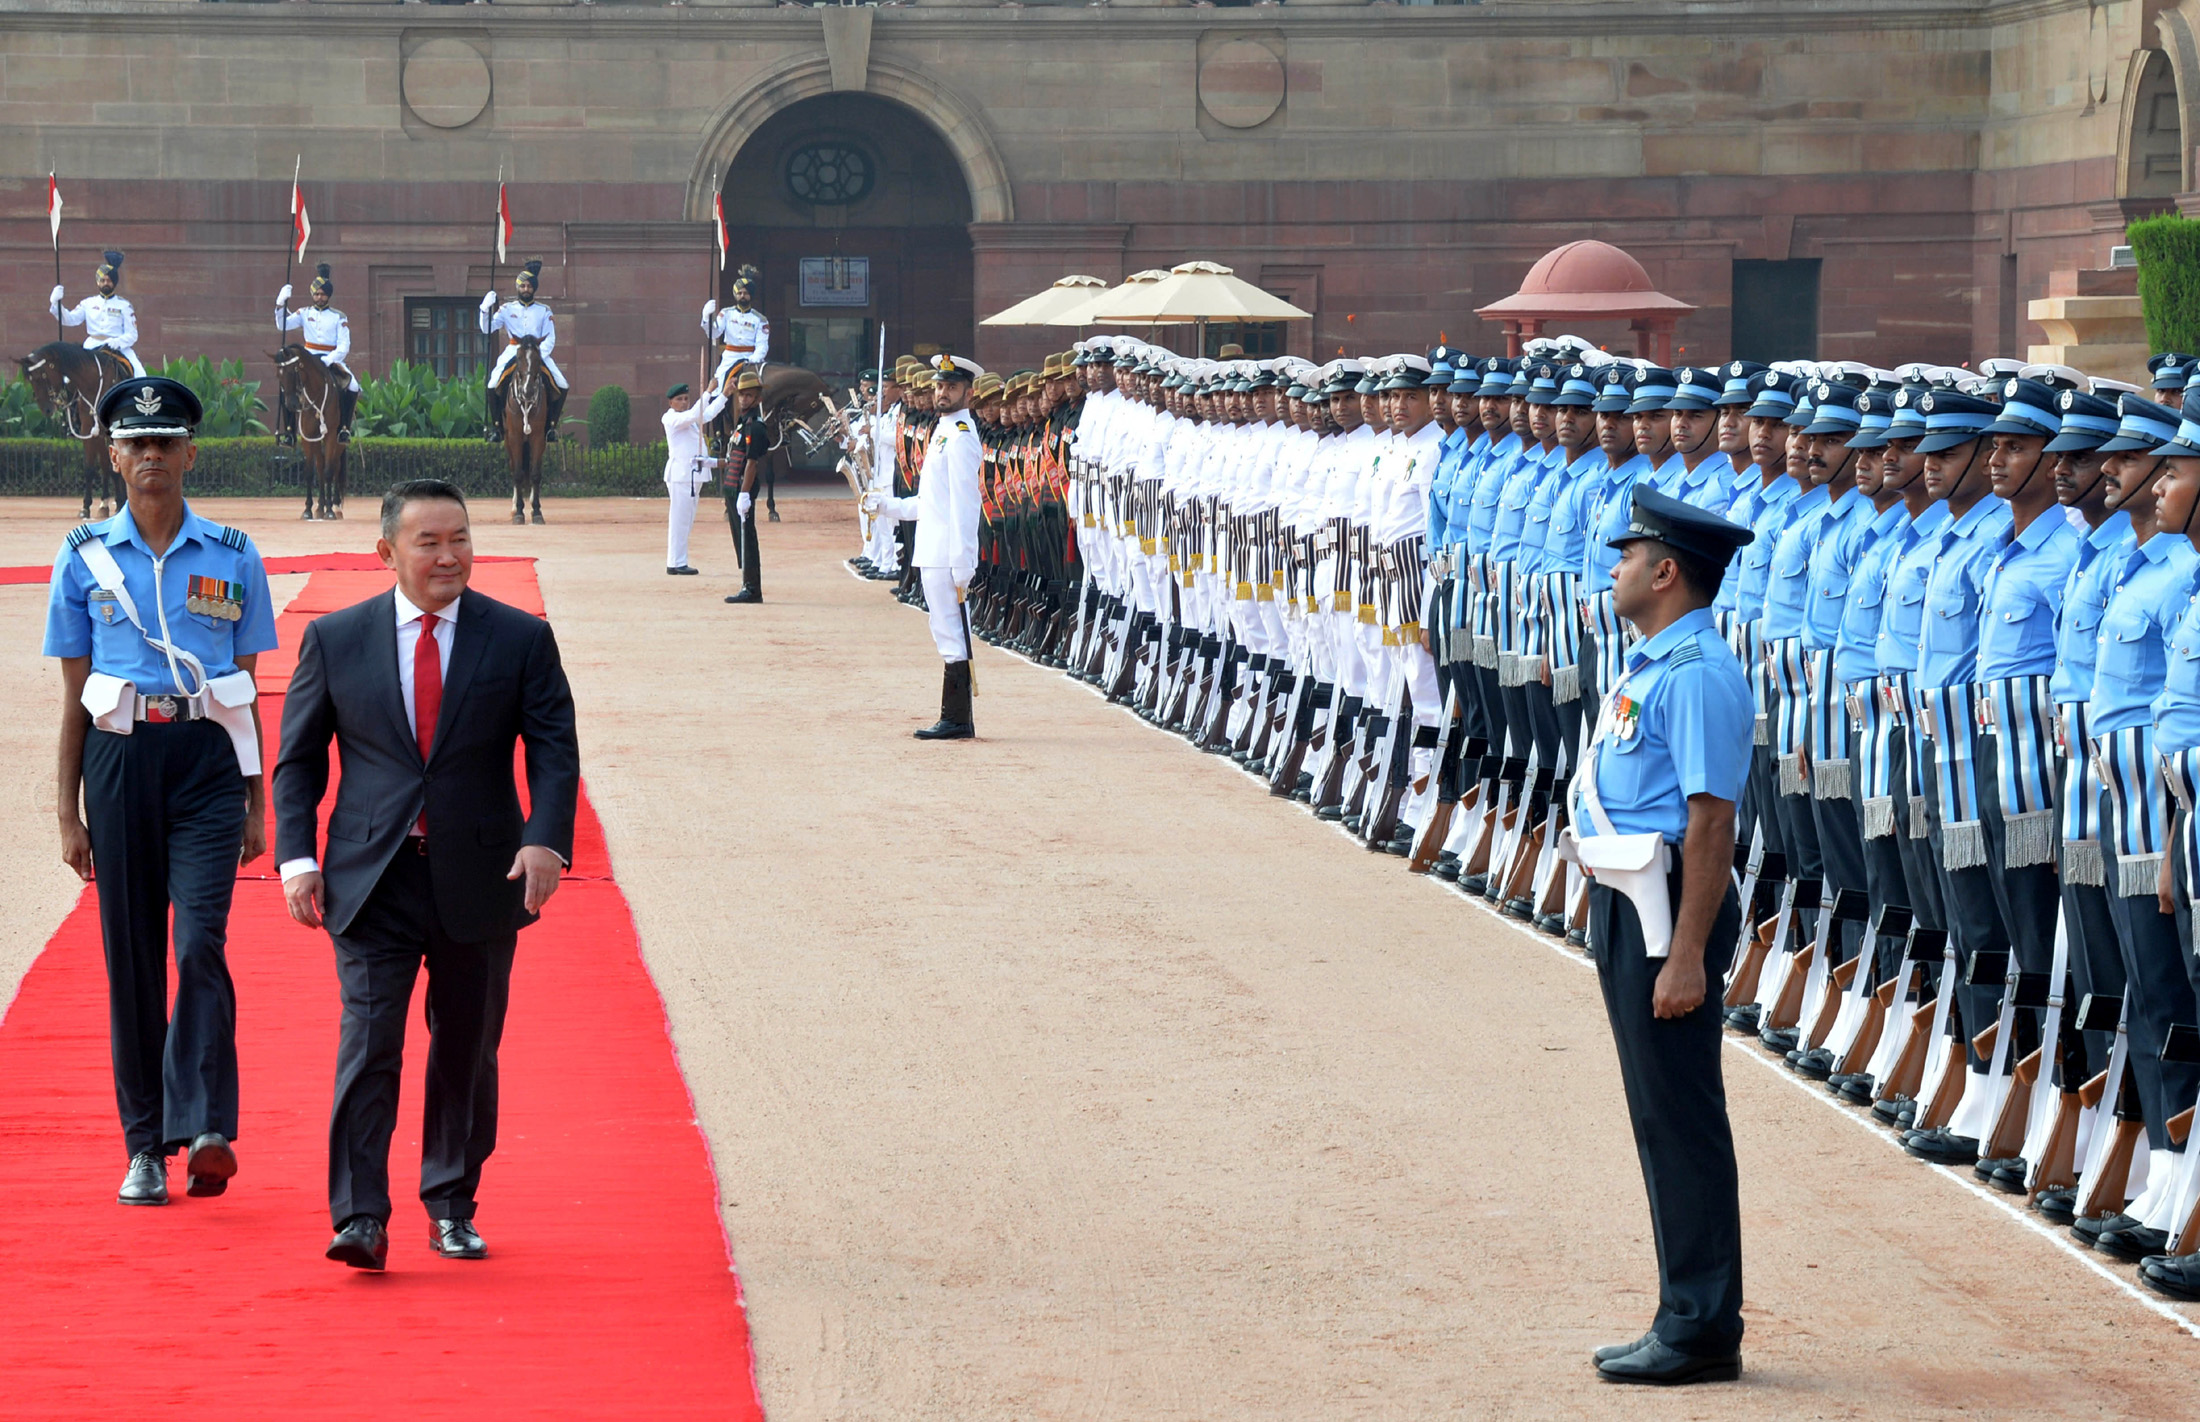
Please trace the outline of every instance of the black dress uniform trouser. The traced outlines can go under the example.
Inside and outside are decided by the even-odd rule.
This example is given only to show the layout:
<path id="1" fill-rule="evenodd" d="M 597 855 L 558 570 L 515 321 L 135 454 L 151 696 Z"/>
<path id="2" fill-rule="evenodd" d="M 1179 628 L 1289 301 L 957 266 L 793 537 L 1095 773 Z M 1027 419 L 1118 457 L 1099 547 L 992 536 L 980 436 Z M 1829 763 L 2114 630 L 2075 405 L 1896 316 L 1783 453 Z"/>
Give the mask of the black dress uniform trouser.
<path id="1" fill-rule="evenodd" d="M 1737 1353 L 1743 1334 L 1743 1292 L 1737 1168 L 1721 1070 L 1723 1008 L 1718 987 L 1730 966 L 1740 932 L 1740 905 L 1730 884 L 1711 929 L 1704 957 L 1706 997 L 1695 1010 L 1677 1019 L 1658 1020 L 1652 1010 L 1652 988 L 1665 962 L 1645 956 L 1639 919 L 1631 901 L 1600 884 L 1591 883 L 1589 936 L 1620 1061 L 1622 1079 L 1647 1193 L 1660 1276 L 1660 1304 L 1652 1329 L 1667 1346 L 1692 1356 L 1721 1357 Z M 1682 878 L 1676 870 L 1670 881 L 1671 903 L 1678 912 Z"/>
<path id="2" fill-rule="evenodd" d="M 208 1130 L 236 1139 L 239 1111 L 235 990 L 225 961 L 226 935 L 247 808 L 246 786 L 227 732 L 211 721 L 138 724 L 130 736 L 94 729 L 88 733 L 83 756 L 84 795 L 109 983 L 110 1031 L 116 1094 L 127 1152 L 172 1152 Z M 177 976 L 172 1018 L 166 977 L 171 909 Z"/>
<path id="3" fill-rule="evenodd" d="M 498 1052 L 508 999 L 517 931 L 483 942 L 456 942 L 445 933 L 434 904 L 428 857 L 408 838 L 344 933 L 333 935 L 343 1008 L 330 1136 L 330 1203 L 335 1226 L 360 1213 L 389 1221 L 388 1151 L 397 1116 L 401 1064 L 411 991 L 423 960 L 429 976 L 425 1015 L 431 1038 L 426 1067 L 420 1196 L 431 1219 L 472 1219 L 482 1168 L 495 1147 L 498 1110 Z"/>
<path id="4" fill-rule="evenodd" d="M 2160 913 L 2155 892 L 2118 896 L 2119 863 L 2111 838 L 2104 836 L 2102 843 L 2108 889 L 2108 904 L 2124 965 L 2128 1008 L 2126 1020 L 2131 1062 L 2151 1149 L 2172 1149 L 2166 1129 L 2167 1119 L 2193 1105 L 2200 1090 L 2200 1064 L 2160 1061 L 2160 1053 L 2171 1026 L 2196 1022 L 2194 989 L 2188 967 L 2192 951 L 2179 942 L 2176 918 Z M 2102 824 L 2110 825 L 2111 799 L 2102 791 Z"/>

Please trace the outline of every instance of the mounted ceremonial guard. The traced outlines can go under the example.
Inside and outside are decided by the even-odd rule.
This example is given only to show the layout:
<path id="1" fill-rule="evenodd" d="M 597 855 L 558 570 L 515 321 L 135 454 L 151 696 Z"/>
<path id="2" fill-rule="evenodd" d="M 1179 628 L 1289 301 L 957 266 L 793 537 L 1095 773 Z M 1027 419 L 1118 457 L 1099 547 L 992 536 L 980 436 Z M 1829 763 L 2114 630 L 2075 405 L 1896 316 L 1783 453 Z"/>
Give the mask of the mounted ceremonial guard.
<path id="1" fill-rule="evenodd" d="M 503 330 L 507 340 L 487 380 L 487 439 L 493 443 L 502 441 L 503 390 L 501 384 L 517 353 L 519 340 L 533 337 L 539 355 L 553 385 L 547 416 L 547 438 L 555 442 L 569 383 L 552 359 L 556 338 L 554 315 L 550 307 L 535 298 L 542 261 L 538 258 L 527 261 L 516 278 L 516 298 L 498 307 L 494 290 L 485 293 L 480 306 L 480 331 L 487 336 Z"/>
<path id="2" fill-rule="evenodd" d="M 82 326 L 87 328 L 83 348 L 88 351 L 108 350 L 128 364 L 132 376 L 145 376 L 147 372 L 133 351 L 139 334 L 134 309 L 128 299 L 117 294 L 124 253 L 107 249 L 96 273 L 97 292 L 72 307 L 63 307 L 64 289 L 59 283 L 51 291 L 48 311 L 65 326 Z"/>
<path id="3" fill-rule="evenodd" d="M 317 358 L 331 373 L 331 382 L 343 386 L 337 423 L 339 443 L 350 442 L 352 421 L 360 387 L 356 377 L 347 367 L 351 336 L 345 314 L 331 305 L 333 285 L 329 263 L 319 263 L 309 289 L 312 306 L 293 312 L 288 309 L 293 289 L 286 283 L 277 294 L 275 316 L 279 332 L 300 331 L 303 348 Z M 288 446 L 297 442 L 297 406 L 286 402 L 283 408 L 283 427 L 277 439 Z"/>
<path id="4" fill-rule="evenodd" d="M 740 267 L 732 287 L 731 306 L 721 309 L 714 300 L 705 303 L 701 324 L 720 352 L 710 385 L 730 398 L 729 374 L 742 365 L 762 367 L 769 350 L 769 325 L 762 312 L 754 308 L 755 285 L 760 273 L 752 264 Z"/>

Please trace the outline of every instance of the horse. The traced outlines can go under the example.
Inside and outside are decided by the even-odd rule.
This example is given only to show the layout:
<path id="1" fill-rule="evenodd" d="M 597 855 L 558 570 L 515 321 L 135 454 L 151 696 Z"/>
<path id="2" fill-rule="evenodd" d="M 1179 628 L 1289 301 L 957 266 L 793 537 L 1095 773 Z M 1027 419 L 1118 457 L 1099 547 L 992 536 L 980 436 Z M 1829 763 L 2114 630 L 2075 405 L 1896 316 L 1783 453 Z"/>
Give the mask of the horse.
<path id="1" fill-rule="evenodd" d="M 80 518 L 89 519 L 96 488 L 102 519 L 108 516 L 110 504 L 118 510 L 125 500 L 119 475 L 114 472 L 108 453 L 108 434 L 96 415 L 98 402 L 108 389 L 134 374 L 126 361 L 109 350 L 88 350 L 75 343 L 57 341 L 40 347 L 17 362 L 41 409 L 64 424 L 70 437 L 79 442 L 84 459 L 84 486 Z"/>
<path id="2" fill-rule="evenodd" d="M 532 522 L 545 524 L 540 503 L 542 464 L 548 431 L 548 412 L 552 383 L 540 355 L 538 341 L 533 337 L 519 337 L 512 343 L 516 351 L 503 382 L 502 434 L 515 493 L 512 523 L 527 524 L 528 500 L 532 494 Z"/>
<path id="3" fill-rule="evenodd" d="M 342 519 L 348 447 L 338 437 L 344 388 L 327 366 L 298 343 L 290 343 L 271 355 L 276 364 L 282 409 L 296 411 L 298 440 L 304 467 L 305 504 L 301 519 Z"/>
<path id="4" fill-rule="evenodd" d="M 802 366 L 768 365 L 761 369 L 762 386 L 758 409 L 769 434 L 768 455 L 762 475 L 769 521 L 780 521 L 775 505 L 776 481 L 781 474 L 791 473 L 793 457 L 787 448 L 790 435 L 808 452 L 826 439 L 826 424 L 811 425 L 820 414 L 830 417 L 831 411 L 825 397 L 829 387 L 824 378 Z M 712 447 L 722 450 L 732 431 L 735 413 L 735 383 L 740 367 L 736 365 L 725 377 L 722 390 L 727 402 L 725 410 L 711 423 Z"/>

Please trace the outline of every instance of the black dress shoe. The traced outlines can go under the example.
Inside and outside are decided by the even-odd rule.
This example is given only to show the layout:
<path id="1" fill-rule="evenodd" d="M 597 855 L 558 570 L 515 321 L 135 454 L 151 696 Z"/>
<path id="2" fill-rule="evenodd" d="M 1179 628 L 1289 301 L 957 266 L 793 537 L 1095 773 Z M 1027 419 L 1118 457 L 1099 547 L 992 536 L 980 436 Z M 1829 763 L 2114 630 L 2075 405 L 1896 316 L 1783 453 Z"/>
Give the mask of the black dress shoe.
<path id="1" fill-rule="evenodd" d="M 353 1268 L 380 1271 L 384 1268 L 388 1250 L 387 1233 L 382 1222 L 369 1215 L 355 1215 L 345 1221 L 326 1250 L 326 1257 L 343 1263 Z"/>
<path id="2" fill-rule="evenodd" d="M 1741 1359 L 1738 1353 L 1712 1357 L 1696 1357 L 1674 1350 L 1653 1335 L 1648 1343 L 1626 1356 L 1599 1363 L 1597 1369 L 1599 1377 L 1608 1382 L 1670 1386 L 1709 1382 L 1738 1380 L 1741 1372 Z"/>
<path id="3" fill-rule="evenodd" d="M 1769 1051 L 1781 1054 L 1796 1048 L 1799 1036 L 1798 1028 L 1765 1028 L 1759 1032 L 1760 1044 Z"/>
<path id="4" fill-rule="evenodd" d="M 1837 1059 L 1830 1049 L 1819 1047 L 1801 1053 L 1792 1065 L 1796 1073 L 1812 1080 L 1824 1081 L 1828 1078 Z"/>
<path id="5" fill-rule="evenodd" d="M 2102 1231 L 2094 1245 L 2098 1251 L 2128 1263 L 2137 1263 L 2151 1256 L 2162 1254 L 2168 1246 L 2168 1236 L 2165 1230 L 2135 1224 L 2128 1228 Z"/>
<path id="6" fill-rule="evenodd" d="M 2141 1261 L 2138 1271 L 2141 1282 L 2160 1293 L 2183 1300 L 2200 1300 L 2200 1255 L 2171 1256 L 2155 1255 Z"/>
<path id="7" fill-rule="evenodd" d="M 431 1223 L 430 1242 L 433 1252 L 445 1258 L 471 1260 L 485 1259 L 489 1255 L 485 1243 L 470 1220 L 434 1219 Z"/>
<path id="8" fill-rule="evenodd" d="M 1440 860 L 1435 867 L 1433 873 L 1440 879 L 1457 884 L 1459 878 L 1460 866 L 1457 860 L 1446 862 Z"/>
<path id="9" fill-rule="evenodd" d="M 730 604 L 757 604 L 762 601 L 761 594 L 753 589 L 744 588 L 741 592 L 723 598 L 724 602 Z"/>
<path id="10" fill-rule="evenodd" d="M 1480 896 L 1485 892 L 1489 876 L 1485 874 L 1462 875 L 1457 881 L 1461 890 L 1467 893 Z"/>
<path id="11" fill-rule="evenodd" d="M 679 576 L 690 576 L 699 575 L 700 570 L 690 566 L 683 565 L 678 567 L 668 567 L 666 571 L 668 575 Z"/>
<path id="12" fill-rule="evenodd" d="M 1587 934 L 1585 930 L 1577 929 L 1569 929 L 1565 936 L 1567 943 L 1586 952 L 1588 948 Z"/>
<path id="13" fill-rule="evenodd" d="M 1974 1164 L 1978 1158 L 1978 1138 L 1957 1135 L 1941 1127 L 1926 1131 L 1914 1131 L 1905 1139 L 1904 1148 L 1907 1153 L 1935 1164 L 1961 1167 Z"/>
<path id="14" fill-rule="evenodd" d="M 1884 1126 L 1897 1127 L 1900 1112 L 1910 1103 L 1910 1098 L 1898 1096 L 1874 1100 L 1871 1104 L 1871 1109 L 1874 1119 Z"/>
<path id="15" fill-rule="evenodd" d="M 1643 1348 L 1655 1339 L 1655 1332 L 1646 1332 L 1641 1338 L 1625 1343 L 1604 1346 L 1594 1350 L 1593 1362 L 1599 1365 L 1625 1357 Z"/>
<path id="16" fill-rule="evenodd" d="M 229 1181 L 237 1172 L 238 1165 L 234 1150 L 223 1136 L 214 1132 L 205 1132 L 196 1137 L 190 1146 L 187 1158 L 187 1194 L 193 1197 L 219 1196 L 225 1192 Z"/>
<path id="17" fill-rule="evenodd" d="M 2021 1168 L 2021 1162 L 2010 1158 L 1991 1158 L 1982 1154 L 1973 1167 L 1974 1174 L 1981 1182 L 1990 1183 L 1994 1175 L 2005 1168 L 2015 1164 Z"/>
<path id="18" fill-rule="evenodd" d="M 2034 1200 L 2034 1207 L 2042 1217 L 2052 1223 L 2066 1227 L 2074 1223 L 2077 1199 L 2077 1193 L 2074 1186 L 2044 1191 Z"/>
<path id="19" fill-rule="evenodd" d="M 169 1203 L 166 1156 L 156 1151 L 148 1150 L 137 1153 L 130 1160 L 125 1179 L 118 1192 L 117 1200 L 120 1204 L 138 1206 L 163 1206 Z"/>
<path id="20" fill-rule="evenodd" d="M 1314 812 L 1317 819 L 1330 822 L 1337 822 L 1342 820 L 1343 814 L 1341 806 L 1326 806 L 1317 808 Z"/>
<path id="21" fill-rule="evenodd" d="M 1733 1009 L 1726 1015 L 1726 1025 L 1730 1029 L 1746 1035 L 1755 1035 L 1758 1031 L 1761 1018 L 1761 1010 L 1759 1004 L 1747 1003 Z"/>
<path id="22" fill-rule="evenodd" d="M 2110 1231 L 2136 1227 L 2141 1223 L 2135 1218 L 2118 1211 L 2105 1216 L 2075 1218 L 2070 1227 L 2070 1234 L 2077 1243 L 2089 1248 L 2094 1247 L 2103 1234 Z"/>
<path id="23" fill-rule="evenodd" d="M 1550 936 L 1563 936 L 1566 932 L 1567 919 L 1564 914 L 1539 915 L 1534 921 L 1534 926 L 1540 931 Z"/>
<path id="24" fill-rule="evenodd" d="M 2027 1162 L 2020 1158 L 1999 1163 L 1987 1183 L 1994 1188 L 2005 1193 L 2024 1194 L 2026 1189 Z"/>

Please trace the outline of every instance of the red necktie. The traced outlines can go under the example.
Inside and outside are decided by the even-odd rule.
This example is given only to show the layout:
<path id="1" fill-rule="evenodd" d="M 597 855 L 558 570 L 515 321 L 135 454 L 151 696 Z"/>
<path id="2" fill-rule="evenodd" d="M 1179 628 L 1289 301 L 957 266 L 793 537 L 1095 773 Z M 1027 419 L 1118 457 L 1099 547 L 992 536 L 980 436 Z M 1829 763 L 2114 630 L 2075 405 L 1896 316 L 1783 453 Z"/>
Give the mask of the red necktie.
<path id="1" fill-rule="evenodd" d="M 417 744 L 423 763 L 430 757 L 442 696 L 442 674 L 440 648 L 435 638 L 436 614 L 422 613 L 419 625 L 419 636 L 415 650 L 414 712 Z"/>

